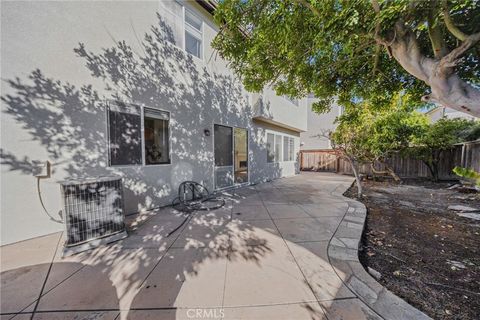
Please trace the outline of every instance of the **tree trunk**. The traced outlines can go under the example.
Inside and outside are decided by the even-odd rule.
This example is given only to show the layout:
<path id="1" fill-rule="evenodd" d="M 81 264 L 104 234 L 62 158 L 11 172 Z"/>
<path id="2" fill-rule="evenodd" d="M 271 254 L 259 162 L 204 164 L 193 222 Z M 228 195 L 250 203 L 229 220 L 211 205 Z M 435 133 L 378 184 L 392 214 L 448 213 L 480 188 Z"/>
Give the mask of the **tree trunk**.
<path id="1" fill-rule="evenodd" d="M 432 177 L 432 181 L 436 182 L 439 180 L 438 175 L 438 163 L 437 165 L 434 161 L 430 161 L 422 160 L 428 168 Z"/>
<path id="2" fill-rule="evenodd" d="M 427 57 L 421 53 L 420 47 L 414 33 L 406 29 L 404 22 L 400 21 L 395 24 L 395 34 L 393 41 L 389 42 L 377 39 L 388 48 L 394 58 L 407 72 L 426 83 L 431 89 L 431 93 L 421 99 L 427 102 L 435 103 L 480 117 L 480 89 L 476 88 L 460 78 L 455 72 L 455 68 L 460 62 L 463 55 L 480 40 L 480 32 L 469 37 L 458 47 L 440 59 L 434 59 Z"/>
<path id="3" fill-rule="evenodd" d="M 396 182 L 400 182 L 402 181 L 400 177 L 396 174 L 392 168 L 386 164 L 387 163 L 382 162 L 385 166 L 386 170 L 384 171 L 377 171 L 374 166 L 374 162 L 373 162 L 369 165 L 371 165 L 371 169 L 374 174 L 389 174 Z"/>
<path id="4" fill-rule="evenodd" d="M 348 157 L 347 159 L 348 159 L 350 163 L 356 180 L 357 190 L 357 198 L 360 199 L 363 197 L 363 191 L 362 186 L 361 179 L 359 175 L 358 168 L 356 161 Z"/>

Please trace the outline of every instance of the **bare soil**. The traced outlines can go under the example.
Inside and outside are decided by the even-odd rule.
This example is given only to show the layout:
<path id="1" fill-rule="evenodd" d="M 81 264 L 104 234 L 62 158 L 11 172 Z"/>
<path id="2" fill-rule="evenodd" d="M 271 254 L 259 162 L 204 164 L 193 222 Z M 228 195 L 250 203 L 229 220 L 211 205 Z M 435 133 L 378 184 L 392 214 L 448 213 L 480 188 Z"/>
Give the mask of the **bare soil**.
<path id="1" fill-rule="evenodd" d="M 379 282 L 397 295 L 435 319 L 480 319 L 480 221 L 459 216 L 453 211 L 446 209 L 450 205 L 463 205 L 480 208 L 480 194 L 468 193 L 447 189 L 453 182 L 433 183 L 428 181 L 413 180 L 398 184 L 391 181 L 377 181 L 367 180 L 364 184 L 365 197 L 361 200 L 367 206 L 368 214 L 360 254 L 360 259 L 364 266 L 372 268 L 382 274 Z M 347 191 L 346 195 L 352 198 L 356 197 L 356 185 Z"/>

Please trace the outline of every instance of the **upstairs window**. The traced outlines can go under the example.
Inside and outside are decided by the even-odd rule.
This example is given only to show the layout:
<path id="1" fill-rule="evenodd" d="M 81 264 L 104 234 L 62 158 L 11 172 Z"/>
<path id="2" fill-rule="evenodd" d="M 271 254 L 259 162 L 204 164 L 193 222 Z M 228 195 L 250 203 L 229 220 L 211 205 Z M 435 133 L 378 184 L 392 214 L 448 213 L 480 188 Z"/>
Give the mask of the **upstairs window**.
<path id="1" fill-rule="evenodd" d="M 202 49 L 202 40 L 203 36 L 202 31 L 203 27 L 203 23 L 201 19 L 189 10 L 185 9 L 185 50 L 189 53 L 201 59 L 202 59 L 203 50 Z"/>
<path id="2" fill-rule="evenodd" d="M 109 161 L 111 166 L 126 165 L 133 165 L 142 164 L 142 152 L 141 129 L 141 111 L 139 107 L 132 106 L 117 102 L 118 103 L 110 103 L 108 107 L 108 116 L 109 152 Z"/>

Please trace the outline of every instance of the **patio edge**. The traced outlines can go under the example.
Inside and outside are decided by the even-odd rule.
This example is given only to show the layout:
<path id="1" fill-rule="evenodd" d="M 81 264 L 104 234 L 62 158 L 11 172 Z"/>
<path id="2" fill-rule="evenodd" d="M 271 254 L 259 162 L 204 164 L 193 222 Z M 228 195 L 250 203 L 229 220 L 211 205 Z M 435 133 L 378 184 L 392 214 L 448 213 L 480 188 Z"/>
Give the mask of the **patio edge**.
<path id="1" fill-rule="evenodd" d="M 379 283 L 368 273 L 360 262 L 358 256 L 358 250 L 365 225 L 367 213 L 365 205 L 358 201 L 343 196 L 343 194 L 337 191 L 335 195 L 343 198 L 348 205 L 348 208 L 340 224 L 331 239 L 328 245 L 328 256 L 330 263 L 341 280 L 357 297 L 384 319 L 400 320 L 423 319 L 432 319 L 424 313 L 397 296 Z"/>

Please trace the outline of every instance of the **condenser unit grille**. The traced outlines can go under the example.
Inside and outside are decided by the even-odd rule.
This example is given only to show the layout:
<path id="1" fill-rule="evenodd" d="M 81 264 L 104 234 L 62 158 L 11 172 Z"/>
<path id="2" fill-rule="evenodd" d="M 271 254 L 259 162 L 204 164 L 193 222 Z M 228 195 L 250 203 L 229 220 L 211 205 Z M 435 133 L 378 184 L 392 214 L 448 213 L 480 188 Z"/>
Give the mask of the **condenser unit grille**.
<path id="1" fill-rule="evenodd" d="M 110 236 L 121 232 L 125 232 L 124 215 L 123 188 L 121 178 L 104 178 L 71 181 L 61 182 L 61 188 L 64 205 L 64 218 L 66 239 L 65 243 L 66 247 L 74 246 L 82 244 L 92 240 Z"/>

